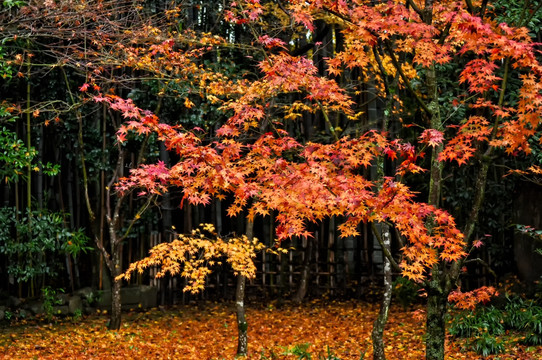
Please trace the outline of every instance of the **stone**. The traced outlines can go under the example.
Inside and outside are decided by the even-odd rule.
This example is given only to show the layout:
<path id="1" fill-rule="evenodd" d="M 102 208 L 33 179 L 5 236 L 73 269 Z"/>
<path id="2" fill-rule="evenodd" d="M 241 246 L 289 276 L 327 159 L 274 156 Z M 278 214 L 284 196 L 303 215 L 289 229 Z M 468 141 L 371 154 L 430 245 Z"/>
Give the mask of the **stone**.
<path id="1" fill-rule="evenodd" d="M 102 290 L 100 291 L 100 295 L 101 296 L 97 297 L 95 304 L 91 304 L 94 306 L 100 309 L 104 310 L 109 310 L 111 307 L 111 291 L 109 290 Z"/>
<path id="2" fill-rule="evenodd" d="M 73 295 L 75 296 L 71 296 L 68 300 L 68 310 L 69 314 L 73 315 L 77 313 L 81 314 L 83 310 L 83 303 L 81 297 L 77 295 Z"/>
<path id="3" fill-rule="evenodd" d="M 36 315 L 44 313 L 44 310 L 43 301 L 35 301 L 30 303 L 27 305 L 28 311 L 29 309 L 32 314 Z"/>
<path id="4" fill-rule="evenodd" d="M 29 313 L 28 312 L 27 310 L 23 309 L 19 309 L 18 312 L 18 316 L 20 319 L 24 319 L 28 318 Z"/>
<path id="5" fill-rule="evenodd" d="M 153 308 L 157 306 L 157 301 L 158 289 L 155 287 L 147 285 L 142 285 L 140 288 L 140 299 L 141 307 L 144 308 Z"/>
<path id="6" fill-rule="evenodd" d="M 141 300 L 141 294 L 140 287 L 138 286 L 131 286 L 129 287 L 121 288 L 121 301 L 123 305 L 132 305 L 139 304 Z"/>
<path id="7" fill-rule="evenodd" d="M 74 296 L 75 295 L 79 296 L 86 305 L 92 307 L 92 306 L 96 306 L 100 299 L 103 291 L 101 290 L 97 290 L 93 289 L 90 287 L 86 287 L 78 290 L 74 292 Z"/>
<path id="8" fill-rule="evenodd" d="M 56 298 L 58 301 L 57 305 L 66 305 L 68 302 L 70 298 L 70 296 L 69 294 L 61 293 L 57 293 Z"/>
<path id="9" fill-rule="evenodd" d="M 121 303 L 124 309 L 137 308 L 151 308 L 157 306 L 157 288 L 149 285 L 143 285 L 139 286 L 130 286 L 121 289 Z M 100 309 L 110 310 L 111 306 L 111 290 L 104 290 L 96 306 Z"/>
<path id="10" fill-rule="evenodd" d="M 10 296 L 8 301 L 8 305 L 12 307 L 17 308 L 22 304 L 22 300 L 16 297 L 12 296 Z"/>
<path id="11" fill-rule="evenodd" d="M 69 309 L 68 305 L 63 305 L 59 306 L 54 306 L 53 309 L 53 314 L 51 315 L 57 316 L 62 315 L 60 316 L 65 316 L 69 315 Z"/>

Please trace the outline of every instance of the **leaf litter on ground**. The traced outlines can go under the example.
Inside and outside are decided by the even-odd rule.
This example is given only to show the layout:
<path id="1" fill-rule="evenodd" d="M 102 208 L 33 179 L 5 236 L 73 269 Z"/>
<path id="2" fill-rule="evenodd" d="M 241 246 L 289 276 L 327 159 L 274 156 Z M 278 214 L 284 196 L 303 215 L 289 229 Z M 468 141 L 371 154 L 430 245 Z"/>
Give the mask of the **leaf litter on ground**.
<path id="1" fill-rule="evenodd" d="M 207 360 L 234 359 L 237 344 L 234 305 L 215 302 L 196 305 L 154 309 L 143 312 L 124 313 L 122 328 L 118 331 L 106 330 L 107 314 L 93 314 L 77 322 L 64 319 L 52 324 L 35 321 L 27 321 L 0 329 L 0 359 L 164 359 Z M 287 305 L 277 307 L 274 302 L 264 306 L 252 306 L 247 309 L 249 325 L 249 351 L 247 359 L 300 359 L 288 349 L 298 347 L 311 354 L 312 359 L 325 358 L 331 354 L 341 360 L 372 359 L 371 336 L 372 324 L 378 312 L 378 304 L 353 301 L 342 302 L 316 301 L 301 306 Z M 388 359 L 421 359 L 425 357 L 423 340 L 425 327 L 423 318 L 416 316 L 420 309 L 415 307 L 409 310 L 393 306 L 385 334 L 386 354 Z M 542 349 L 509 344 L 507 353 L 489 357 L 486 359 L 529 359 L 542 358 Z M 446 359 L 480 359 L 479 355 L 465 349 L 465 342 L 448 339 Z"/>

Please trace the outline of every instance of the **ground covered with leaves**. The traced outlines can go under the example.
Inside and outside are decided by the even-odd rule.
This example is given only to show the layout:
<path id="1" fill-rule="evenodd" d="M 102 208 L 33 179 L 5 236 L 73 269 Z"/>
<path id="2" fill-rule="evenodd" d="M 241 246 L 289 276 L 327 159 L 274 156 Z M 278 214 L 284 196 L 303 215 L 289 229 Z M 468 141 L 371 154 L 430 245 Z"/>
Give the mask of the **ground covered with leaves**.
<path id="1" fill-rule="evenodd" d="M 121 331 L 106 331 L 107 314 L 96 314 L 79 320 L 65 319 L 50 323 L 43 321 L 22 321 L 3 327 L 0 331 L 0 359 L 196 359 L 235 359 L 236 342 L 235 315 L 231 304 L 209 304 L 186 306 L 140 312 L 126 313 Z M 249 359 L 339 359 L 343 360 L 372 358 L 370 331 L 378 309 L 378 305 L 351 301 L 347 302 L 320 302 L 299 306 L 283 306 L 279 308 L 272 304 L 265 306 L 250 307 L 247 312 L 249 324 Z M 395 306 L 391 312 L 386 337 L 388 359 L 424 359 L 424 319 L 419 310 L 414 308 L 407 310 Z M 542 348 L 526 347 L 510 342 L 505 353 L 488 359 L 542 359 Z M 465 349 L 465 342 L 456 342 L 449 339 L 447 359 L 477 359 L 482 357 Z"/>

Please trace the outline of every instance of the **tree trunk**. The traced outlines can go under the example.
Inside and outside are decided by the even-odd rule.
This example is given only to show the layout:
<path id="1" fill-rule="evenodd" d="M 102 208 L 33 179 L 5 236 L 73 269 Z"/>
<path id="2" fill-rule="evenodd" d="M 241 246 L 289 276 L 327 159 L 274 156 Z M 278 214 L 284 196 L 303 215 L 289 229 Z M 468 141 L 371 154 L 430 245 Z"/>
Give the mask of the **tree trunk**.
<path id="1" fill-rule="evenodd" d="M 246 282 L 246 276 L 239 275 L 237 279 L 236 296 L 236 309 L 237 317 L 238 335 L 238 339 L 237 356 L 246 356 L 248 348 L 248 338 L 247 333 L 248 325 L 246 320 L 245 311 L 244 299 Z"/>
<path id="2" fill-rule="evenodd" d="M 246 281 L 246 277 L 240 274 L 237 279 L 236 294 L 236 311 L 237 317 L 238 335 L 238 339 L 237 356 L 246 356 L 248 348 L 248 338 L 247 333 L 248 325 L 246 320 L 245 311 L 244 299 L 245 295 Z M 246 235 L 249 242 L 252 242 L 253 238 L 253 220 L 249 219 L 246 225 Z"/>
<path id="3" fill-rule="evenodd" d="M 303 265 L 301 272 L 301 276 L 297 291 L 295 295 L 292 300 L 297 303 L 301 303 L 306 295 L 308 290 L 308 286 L 310 275 L 310 269 L 312 253 L 312 246 L 313 238 L 307 238 L 307 245 L 305 251 Z"/>
<path id="4" fill-rule="evenodd" d="M 445 350 L 445 317 L 447 310 L 447 297 L 440 291 L 429 288 L 428 291 L 427 308 L 426 333 L 427 337 L 426 342 L 426 360 L 444 360 Z"/>
<path id="5" fill-rule="evenodd" d="M 428 289 L 427 318 L 426 341 L 426 359 L 435 360 L 437 359 L 444 360 L 446 325 L 444 318 L 446 313 L 447 298 L 451 289 L 447 285 L 444 289 L 440 284 L 444 283 L 448 284 L 452 282 L 452 277 L 451 273 L 443 272 L 437 263 L 433 268 L 430 277 Z M 438 158 L 443 149 L 442 143 L 440 145 L 433 147 L 431 159 L 428 203 L 438 208 L 440 204 L 442 188 L 442 177 L 444 165 Z M 435 66 L 433 65 L 427 69 L 426 82 L 431 101 L 429 105 L 431 112 L 431 128 L 441 131 L 443 131 L 443 126 L 438 103 L 438 97 L 437 78 Z M 426 2 L 426 23 L 430 24 L 432 11 L 431 1 Z"/>
<path id="6" fill-rule="evenodd" d="M 112 256 L 112 263 L 111 274 L 112 278 L 111 293 L 111 308 L 110 321 L 108 327 L 111 330 L 116 330 L 120 329 L 121 321 L 121 312 L 122 308 L 121 303 L 121 284 L 122 280 L 117 280 L 116 277 L 121 274 L 120 261 L 120 257 L 118 251 L 113 251 Z"/>
<path id="7" fill-rule="evenodd" d="M 36 177 L 36 197 L 38 205 L 39 210 L 43 210 L 44 192 L 44 177 L 43 168 L 41 164 L 43 164 L 44 142 L 44 132 L 43 125 L 39 125 L 38 130 L 39 128 L 39 137 L 37 141 L 37 158 L 39 165 L 39 171 Z"/>
<path id="8" fill-rule="evenodd" d="M 372 335 L 373 355 L 373 359 L 378 360 L 385 360 L 385 354 L 383 338 L 384 329 L 388 319 L 390 303 L 391 303 L 392 291 L 392 274 L 391 263 L 387 256 L 383 256 L 384 261 L 383 265 L 384 285 L 384 290 L 383 297 L 379 314 L 373 325 Z M 379 225 L 383 246 L 386 248 L 388 253 L 391 253 L 391 245 L 390 226 L 381 222 Z"/>

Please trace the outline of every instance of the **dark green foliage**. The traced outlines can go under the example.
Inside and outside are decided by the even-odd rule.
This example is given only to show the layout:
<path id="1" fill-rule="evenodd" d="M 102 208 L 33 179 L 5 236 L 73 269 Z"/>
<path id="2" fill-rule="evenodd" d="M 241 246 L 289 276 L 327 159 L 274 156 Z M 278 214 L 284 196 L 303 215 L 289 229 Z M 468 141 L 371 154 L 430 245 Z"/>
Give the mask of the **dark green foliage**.
<path id="1" fill-rule="evenodd" d="M 393 283 L 393 293 L 394 299 L 398 301 L 405 310 L 415 303 L 418 298 L 418 294 L 419 286 L 410 280 L 404 277 L 398 277 Z"/>
<path id="2" fill-rule="evenodd" d="M 517 296 L 512 297 L 507 297 L 507 302 L 502 310 L 493 306 L 480 308 L 473 311 L 466 311 L 456 314 L 452 319 L 449 330 L 450 334 L 459 337 L 469 339 L 467 343 L 470 347 L 482 356 L 499 353 L 504 351 L 504 342 L 496 337 L 504 335 L 507 331 L 524 335 L 519 342 L 526 345 L 542 345 L 542 307 L 537 305 L 532 301 L 527 301 Z"/>
<path id="3" fill-rule="evenodd" d="M 24 178 L 27 174 L 27 167 L 32 167 L 34 171 L 40 169 L 47 175 L 54 175 L 58 173 L 59 169 L 59 165 L 53 165 L 49 163 L 43 164 L 34 161 L 37 155 L 37 150 L 33 147 L 27 148 L 21 139 L 19 139 L 15 133 L 5 126 L 0 128 L 0 179 L 9 182 L 17 181 L 20 178 Z M 0 107 L 0 121 L 7 124 L 15 122 L 15 120 L 4 107 Z"/>
<path id="4" fill-rule="evenodd" d="M 496 0 L 493 4 L 493 11 L 497 14 L 496 21 L 501 22 L 505 22 L 511 25 L 518 26 L 524 26 L 531 30 L 531 34 L 534 38 L 538 32 L 542 29 L 542 12 L 533 10 L 536 8 L 537 2 L 533 2 L 521 0 Z"/>
<path id="5" fill-rule="evenodd" d="M 488 331 L 484 331 L 473 339 L 469 343 L 473 350 L 484 357 L 489 356 L 487 355 L 502 353 L 505 349 L 503 342 L 498 340 L 494 335 L 489 333 Z"/>
<path id="6" fill-rule="evenodd" d="M 57 291 L 63 293 L 65 290 L 61 289 L 56 290 L 49 286 L 44 287 L 40 290 L 42 291 L 43 305 L 44 312 L 48 321 L 51 321 L 54 315 L 54 307 L 63 303 L 61 300 L 57 298 Z"/>
<path id="7" fill-rule="evenodd" d="M 326 355 L 319 355 L 318 359 L 321 360 L 341 360 L 340 358 L 336 357 L 330 349 L 328 345 L 327 347 L 327 351 Z"/>
<path id="8" fill-rule="evenodd" d="M 13 208 L 0 208 L 0 247 L 0 253 L 5 255 L 7 259 L 7 271 L 18 282 L 26 282 L 41 276 L 55 277 L 58 269 L 63 264 L 59 255 L 66 252 L 76 257 L 80 252 L 89 249 L 86 245 L 88 239 L 81 228 L 73 233 L 64 227 L 62 214 L 43 211 L 18 212 Z"/>
<path id="9" fill-rule="evenodd" d="M 0 77 L 3 79 L 10 79 L 12 76 L 14 71 L 13 67 L 5 62 L 6 55 L 7 55 L 4 47 L 0 46 Z M 0 43 L 3 45 L 6 41 L 6 39 L 5 39 Z"/>
<path id="10" fill-rule="evenodd" d="M 485 308 L 485 307 L 475 311 L 471 311 L 461 312 L 453 318 L 449 330 L 450 334 L 460 337 L 470 337 L 482 335 L 482 333 L 487 332 L 494 335 L 500 335 L 504 333 L 503 318 L 503 312 L 492 306 Z"/>
<path id="11" fill-rule="evenodd" d="M 505 308 L 506 315 L 505 318 L 505 324 L 507 328 L 525 333 L 525 337 L 522 342 L 527 345 L 542 345 L 542 307 L 538 306 L 532 301 L 526 301 L 519 297 L 508 298 L 508 301 Z"/>
<path id="12" fill-rule="evenodd" d="M 309 343 L 303 343 L 301 344 L 296 344 L 291 347 L 285 348 L 285 351 L 280 355 L 292 355 L 297 356 L 297 359 L 301 360 L 305 359 L 306 360 L 312 360 L 312 354 L 308 350 L 311 344 Z M 323 353 L 318 354 L 318 360 L 341 360 L 340 358 L 334 355 L 328 345 L 326 354 L 321 354 Z M 274 359 L 277 357 L 273 352 L 270 359 Z M 262 359 L 269 359 L 266 357 L 262 354 Z M 363 359 L 364 355 L 361 355 L 360 359 Z"/>
<path id="13" fill-rule="evenodd" d="M 468 345 L 479 354 L 483 356 L 500 353 L 504 350 L 504 344 L 495 337 L 498 335 L 502 335 L 505 331 L 503 323 L 503 312 L 492 306 L 486 308 L 482 308 L 475 311 L 462 312 L 456 315 L 452 320 L 449 331 L 453 335 L 458 337 L 469 338 Z"/>
<path id="14" fill-rule="evenodd" d="M 309 360 L 313 358 L 310 352 L 308 352 L 308 348 L 309 348 L 311 344 L 309 343 L 305 343 L 301 344 L 297 344 L 291 347 L 285 349 L 285 351 L 281 354 L 284 355 L 292 355 L 297 356 L 297 359 L 301 360 L 305 359 Z"/>

